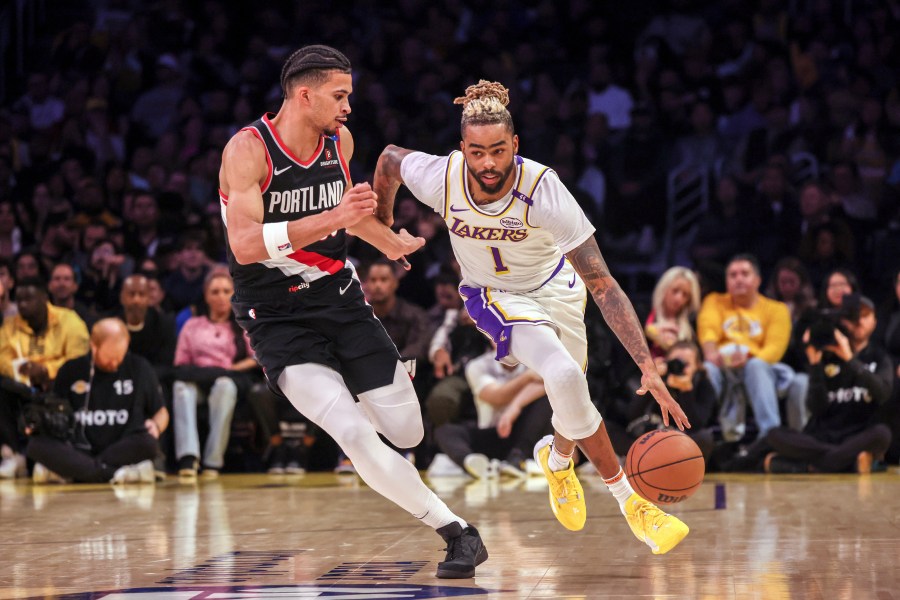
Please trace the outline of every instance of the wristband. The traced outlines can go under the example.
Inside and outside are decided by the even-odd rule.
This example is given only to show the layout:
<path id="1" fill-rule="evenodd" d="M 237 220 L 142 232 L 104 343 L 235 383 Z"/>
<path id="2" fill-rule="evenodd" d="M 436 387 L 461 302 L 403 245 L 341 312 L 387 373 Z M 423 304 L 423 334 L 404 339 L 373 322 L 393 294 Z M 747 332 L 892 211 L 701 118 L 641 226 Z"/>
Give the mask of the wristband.
<path id="1" fill-rule="evenodd" d="M 263 225 L 263 238 L 266 249 L 269 256 L 274 259 L 280 258 L 295 252 L 288 236 L 288 222 L 284 221 L 274 223 L 267 223 Z"/>

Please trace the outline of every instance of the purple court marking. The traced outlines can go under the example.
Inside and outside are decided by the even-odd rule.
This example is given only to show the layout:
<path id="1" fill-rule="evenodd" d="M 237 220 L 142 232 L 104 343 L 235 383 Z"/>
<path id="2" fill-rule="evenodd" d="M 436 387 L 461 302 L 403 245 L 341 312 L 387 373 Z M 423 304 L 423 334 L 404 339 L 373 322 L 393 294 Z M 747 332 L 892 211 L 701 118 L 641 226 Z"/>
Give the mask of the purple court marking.
<path id="1" fill-rule="evenodd" d="M 715 486 L 715 510 L 722 510 L 726 508 L 726 495 L 725 484 L 721 483 L 717 483 Z"/>

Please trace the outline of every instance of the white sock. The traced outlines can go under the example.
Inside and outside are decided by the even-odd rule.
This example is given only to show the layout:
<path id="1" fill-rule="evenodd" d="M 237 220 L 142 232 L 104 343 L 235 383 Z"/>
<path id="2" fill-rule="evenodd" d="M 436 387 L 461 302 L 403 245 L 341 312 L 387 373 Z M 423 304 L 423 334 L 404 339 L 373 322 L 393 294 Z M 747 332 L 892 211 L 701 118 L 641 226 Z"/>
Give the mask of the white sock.
<path id="1" fill-rule="evenodd" d="M 619 472 L 613 477 L 608 479 L 604 479 L 604 482 L 617 500 L 623 513 L 624 513 L 624 506 L 626 501 L 634 492 L 621 466 Z"/>
<path id="2" fill-rule="evenodd" d="M 551 470 L 555 472 L 558 471 L 563 471 L 568 469 L 574 452 L 572 454 L 566 455 L 558 450 L 554 443 L 551 442 L 551 449 L 548 460 L 548 465 Z"/>
<path id="3" fill-rule="evenodd" d="M 413 515 L 425 524 L 435 529 L 438 529 L 454 521 L 458 522 L 464 530 L 468 525 L 466 521 L 456 515 L 449 509 L 445 503 L 431 491 L 426 500 L 426 512 L 421 515 Z"/>

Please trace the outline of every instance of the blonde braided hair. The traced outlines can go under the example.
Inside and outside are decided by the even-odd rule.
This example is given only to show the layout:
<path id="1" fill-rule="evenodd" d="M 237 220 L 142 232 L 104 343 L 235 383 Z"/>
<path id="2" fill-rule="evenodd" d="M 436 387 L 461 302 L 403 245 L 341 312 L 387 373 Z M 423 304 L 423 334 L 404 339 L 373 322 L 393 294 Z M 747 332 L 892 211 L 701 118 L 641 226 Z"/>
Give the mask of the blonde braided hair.
<path id="1" fill-rule="evenodd" d="M 492 82 L 482 79 L 477 84 L 468 86 L 465 91 L 465 96 L 454 98 L 454 104 L 462 104 L 463 108 L 461 124 L 461 130 L 464 134 L 465 128 L 470 125 L 478 125 L 501 124 L 505 125 L 511 133 L 515 133 L 511 115 L 506 107 L 509 103 L 509 90 L 498 82 Z"/>

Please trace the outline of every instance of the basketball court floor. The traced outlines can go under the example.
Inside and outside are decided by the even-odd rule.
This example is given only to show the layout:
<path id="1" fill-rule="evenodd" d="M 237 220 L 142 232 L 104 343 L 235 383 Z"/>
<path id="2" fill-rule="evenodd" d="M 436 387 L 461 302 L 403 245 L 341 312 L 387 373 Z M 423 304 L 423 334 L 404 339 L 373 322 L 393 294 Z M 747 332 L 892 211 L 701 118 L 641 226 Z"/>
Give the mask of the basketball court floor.
<path id="1" fill-rule="evenodd" d="M 473 481 L 465 477 L 433 479 L 430 483 L 450 507 L 479 527 L 491 555 L 472 581 L 434 579 L 435 564 L 444 557 L 442 539 L 352 477 L 313 473 L 303 476 L 233 475 L 189 486 L 172 479 L 162 484 L 115 489 L 107 485 L 34 486 L 26 482 L 0 482 L 0 598 L 41 598 L 131 600 L 256 599 L 521 598 L 900 599 L 900 472 L 892 472 L 863 476 L 710 476 L 694 496 L 671 510 L 691 526 L 691 535 L 668 555 L 656 556 L 634 538 L 599 476 L 583 477 L 589 512 L 586 528 L 577 534 L 563 529 L 550 514 L 544 480 Z"/>

